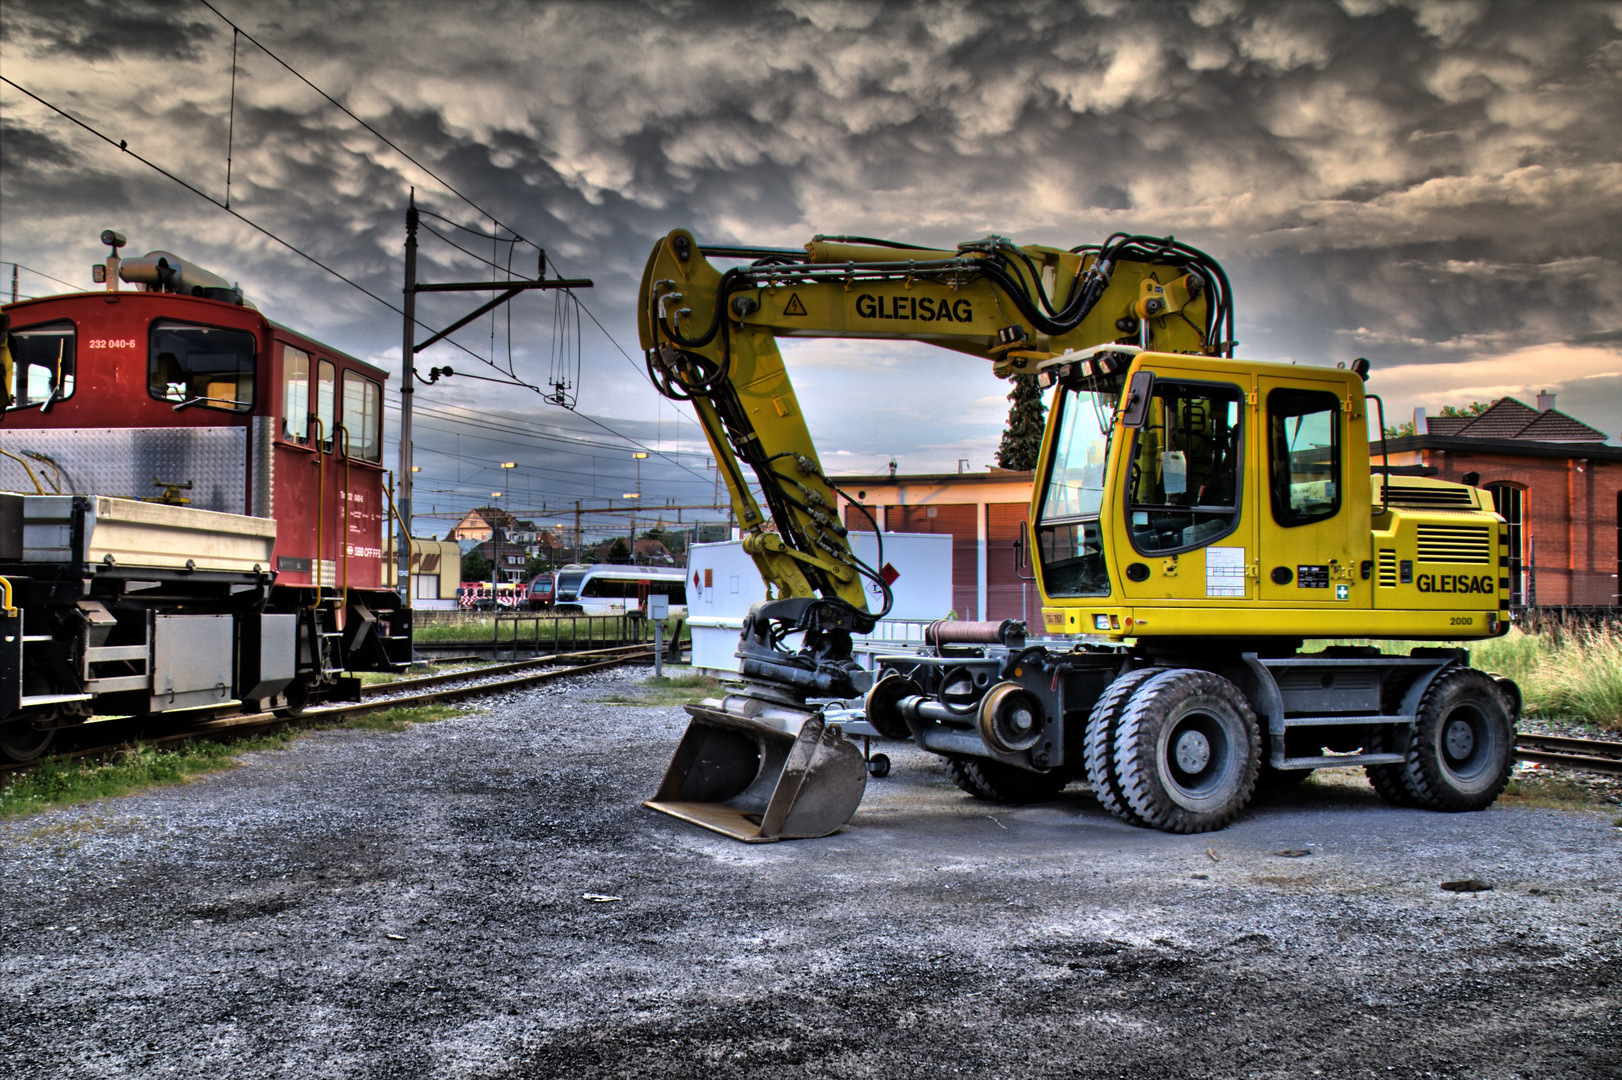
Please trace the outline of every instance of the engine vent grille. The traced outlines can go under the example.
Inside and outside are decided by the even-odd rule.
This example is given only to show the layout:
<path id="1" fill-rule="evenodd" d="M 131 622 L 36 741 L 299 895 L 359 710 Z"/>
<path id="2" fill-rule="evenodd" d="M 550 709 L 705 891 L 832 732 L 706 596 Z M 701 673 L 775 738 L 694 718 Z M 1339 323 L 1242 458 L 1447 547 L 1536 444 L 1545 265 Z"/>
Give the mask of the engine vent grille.
<path id="1" fill-rule="evenodd" d="M 1487 527 L 1455 525 L 1418 525 L 1418 561 L 1424 563 L 1440 563 L 1490 565 L 1494 551 L 1494 532 Z"/>
<path id="2" fill-rule="evenodd" d="M 1394 550 L 1378 550 L 1377 585 L 1381 588 L 1395 588 L 1398 583 L 1398 564 L 1397 555 Z"/>
<path id="3" fill-rule="evenodd" d="M 1475 501 L 1469 489 L 1462 487 L 1418 487 L 1393 484 L 1387 491 L 1386 502 L 1391 506 L 1412 509 L 1475 509 Z"/>

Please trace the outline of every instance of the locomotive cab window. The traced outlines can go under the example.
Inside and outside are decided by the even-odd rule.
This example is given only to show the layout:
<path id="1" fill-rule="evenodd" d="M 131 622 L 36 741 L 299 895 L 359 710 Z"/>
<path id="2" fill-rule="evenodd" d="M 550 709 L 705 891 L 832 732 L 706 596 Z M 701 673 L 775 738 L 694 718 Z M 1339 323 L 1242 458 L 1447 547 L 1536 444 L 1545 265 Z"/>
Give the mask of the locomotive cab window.
<path id="1" fill-rule="evenodd" d="M 348 439 L 347 448 L 349 454 L 358 459 L 375 462 L 381 460 L 381 388 L 377 382 L 354 371 L 345 371 L 343 377 L 343 426 Z"/>
<path id="2" fill-rule="evenodd" d="M 1126 507 L 1130 539 L 1140 554 L 1167 554 L 1206 546 L 1235 530 L 1239 517 L 1242 418 L 1241 393 L 1237 386 L 1164 380 L 1155 383 L 1143 426 L 1138 430 L 1129 479 Z"/>
<path id="3" fill-rule="evenodd" d="M 46 411 L 57 402 L 72 396 L 74 390 L 75 350 L 76 339 L 74 323 L 64 321 L 18 330 L 11 335 L 14 369 L 14 383 L 9 389 L 12 399 L 9 409 L 36 407 Z"/>
<path id="4" fill-rule="evenodd" d="M 1334 517 L 1341 505 L 1341 448 L 1340 429 L 1341 401 L 1333 392 L 1295 389 L 1276 389 L 1268 394 L 1270 491 L 1273 517 L 1281 526 L 1294 527 Z"/>
<path id="5" fill-rule="evenodd" d="M 316 409 L 315 413 L 318 421 L 323 450 L 330 451 L 334 444 L 336 389 L 336 367 L 331 361 L 319 360 L 317 366 Z"/>
<path id="6" fill-rule="evenodd" d="M 251 332 L 208 327 L 161 320 L 154 323 L 150 335 L 149 366 L 149 392 L 154 398 L 175 403 L 180 407 L 194 406 L 244 413 L 252 408 L 255 376 L 255 335 Z"/>
<path id="7" fill-rule="evenodd" d="M 308 353 L 289 345 L 284 347 L 283 371 L 282 438 L 286 441 L 305 444 L 309 441 L 310 386 L 310 358 Z"/>

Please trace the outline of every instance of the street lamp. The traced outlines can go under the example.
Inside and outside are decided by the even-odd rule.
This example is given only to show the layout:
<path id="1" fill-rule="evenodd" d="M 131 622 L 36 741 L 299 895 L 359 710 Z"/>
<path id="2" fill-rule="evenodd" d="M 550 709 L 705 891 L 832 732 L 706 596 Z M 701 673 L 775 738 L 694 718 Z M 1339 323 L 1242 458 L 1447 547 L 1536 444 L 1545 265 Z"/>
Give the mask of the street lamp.
<path id="1" fill-rule="evenodd" d="M 491 575 L 492 592 L 491 597 L 492 611 L 493 615 L 499 616 L 499 567 L 500 551 L 499 526 L 496 513 L 491 513 L 492 566 Z M 504 494 L 499 491 L 492 491 L 491 500 L 499 499 Z M 496 510 L 496 504 L 492 501 L 492 510 Z"/>

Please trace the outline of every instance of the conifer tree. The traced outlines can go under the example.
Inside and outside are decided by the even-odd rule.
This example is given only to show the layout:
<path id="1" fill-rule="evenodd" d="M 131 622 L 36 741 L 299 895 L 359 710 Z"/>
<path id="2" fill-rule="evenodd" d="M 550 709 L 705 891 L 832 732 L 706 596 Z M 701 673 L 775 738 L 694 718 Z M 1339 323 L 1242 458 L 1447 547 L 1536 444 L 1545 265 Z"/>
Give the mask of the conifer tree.
<path id="1" fill-rule="evenodd" d="M 1017 470 L 1033 470 L 1037 464 L 1045 422 L 1045 409 L 1042 399 L 1042 392 L 1034 375 L 1017 375 L 1014 380 L 1014 386 L 1007 398 L 1011 403 L 1002 440 L 994 457 L 1001 468 Z"/>

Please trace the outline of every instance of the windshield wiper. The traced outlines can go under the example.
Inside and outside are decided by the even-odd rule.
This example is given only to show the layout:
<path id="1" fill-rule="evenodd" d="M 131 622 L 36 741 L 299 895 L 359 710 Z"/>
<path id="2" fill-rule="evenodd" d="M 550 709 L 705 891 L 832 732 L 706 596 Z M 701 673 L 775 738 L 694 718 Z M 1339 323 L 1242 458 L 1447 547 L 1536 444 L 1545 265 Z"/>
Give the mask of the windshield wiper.
<path id="1" fill-rule="evenodd" d="M 198 396 L 185 399 L 173 406 L 173 411 L 177 412 L 196 404 L 205 403 L 214 403 L 229 406 L 235 409 L 248 404 L 234 399 L 223 399 L 205 396 Z"/>

